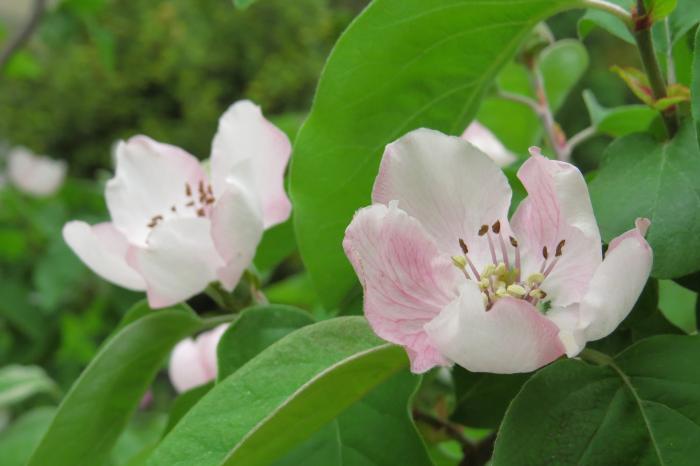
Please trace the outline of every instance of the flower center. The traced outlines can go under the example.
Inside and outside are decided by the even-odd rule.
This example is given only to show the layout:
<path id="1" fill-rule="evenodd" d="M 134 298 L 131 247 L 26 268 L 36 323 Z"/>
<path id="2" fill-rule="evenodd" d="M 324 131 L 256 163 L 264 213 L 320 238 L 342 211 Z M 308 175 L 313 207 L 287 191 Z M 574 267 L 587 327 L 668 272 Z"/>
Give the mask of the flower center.
<path id="1" fill-rule="evenodd" d="M 200 180 L 197 186 L 197 192 L 195 193 L 190 183 L 185 183 L 184 191 L 185 195 L 184 200 L 174 204 L 170 207 L 168 212 L 161 213 L 153 216 L 148 223 L 147 227 L 152 229 L 167 218 L 180 217 L 178 216 L 189 217 L 208 217 L 210 213 L 212 205 L 215 203 L 215 199 L 212 188 L 210 184 L 205 184 L 205 180 Z"/>
<path id="2" fill-rule="evenodd" d="M 547 276 L 552 272 L 562 255 L 565 242 L 562 238 L 556 246 L 554 255 L 551 259 L 547 246 L 543 247 L 542 254 L 543 260 L 538 271 L 531 273 L 524 279 L 521 275 L 521 260 L 519 244 L 516 238 L 509 236 L 507 244 L 501 230 L 500 221 L 496 221 L 492 226 L 482 225 L 478 232 L 478 236 L 486 239 L 491 257 L 491 263 L 486 264 L 480 274 L 469 256 L 469 248 L 463 239 L 459 238 L 459 244 L 463 254 L 452 257 L 453 264 L 462 271 L 465 277 L 476 282 L 479 286 L 486 310 L 490 309 L 499 298 L 510 297 L 527 301 L 536 306 L 540 305 L 546 309 L 546 300 L 547 294 L 540 287 Z M 508 242 L 513 251 L 513 264 L 509 253 Z"/>

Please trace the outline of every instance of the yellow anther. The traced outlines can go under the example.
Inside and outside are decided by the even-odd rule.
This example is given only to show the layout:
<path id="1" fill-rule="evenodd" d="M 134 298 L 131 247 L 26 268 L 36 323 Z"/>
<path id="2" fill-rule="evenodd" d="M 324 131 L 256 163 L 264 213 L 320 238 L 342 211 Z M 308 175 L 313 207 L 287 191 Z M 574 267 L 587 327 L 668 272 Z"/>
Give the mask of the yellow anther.
<path id="1" fill-rule="evenodd" d="M 465 268 L 467 264 L 466 260 L 464 256 L 460 256 L 456 255 L 451 258 L 453 263 L 456 267 L 460 269 L 464 269 Z"/>
<path id="2" fill-rule="evenodd" d="M 542 290 L 538 289 L 535 289 L 529 292 L 529 296 L 538 299 L 542 299 L 545 295 L 545 294 Z"/>
<path id="3" fill-rule="evenodd" d="M 500 298 L 504 297 L 508 295 L 507 291 L 505 287 L 501 287 L 496 290 L 496 296 Z"/>
<path id="4" fill-rule="evenodd" d="M 490 282 L 488 278 L 482 277 L 479 283 L 479 284 L 482 289 L 486 289 L 489 288 L 490 284 Z"/>
<path id="5" fill-rule="evenodd" d="M 488 277 L 494 274 L 496 267 L 492 264 L 488 264 L 484 269 L 484 270 L 481 275 L 483 277 Z"/>
<path id="6" fill-rule="evenodd" d="M 499 276 L 505 275 L 507 271 L 506 265 L 502 262 L 501 261 L 495 269 L 495 274 Z"/>
<path id="7" fill-rule="evenodd" d="M 537 272 L 528 276 L 526 282 L 531 286 L 535 286 L 540 284 L 544 281 L 545 277 L 542 273 Z"/>
<path id="8" fill-rule="evenodd" d="M 484 305 L 487 306 L 489 301 L 488 295 L 486 293 L 482 292 L 481 294 L 483 301 Z"/>
<path id="9" fill-rule="evenodd" d="M 494 287 L 495 289 L 499 289 L 503 288 L 504 290 L 507 286 L 507 283 L 503 281 L 499 280 L 496 280 L 494 283 Z"/>
<path id="10" fill-rule="evenodd" d="M 509 286 L 508 285 L 507 290 L 508 294 L 512 296 L 517 298 L 521 298 L 525 296 L 528 292 L 522 286 L 515 284 L 513 284 Z"/>

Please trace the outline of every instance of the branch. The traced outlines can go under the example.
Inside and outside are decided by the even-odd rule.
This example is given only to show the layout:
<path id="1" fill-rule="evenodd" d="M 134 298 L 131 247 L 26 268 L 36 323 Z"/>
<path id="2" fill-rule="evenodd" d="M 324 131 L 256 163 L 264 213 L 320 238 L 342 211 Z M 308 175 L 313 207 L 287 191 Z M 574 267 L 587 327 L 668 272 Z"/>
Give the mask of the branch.
<path id="1" fill-rule="evenodd" d="M 459 443 L 464 453 L 471 452 L 476 448 L 475 444 L 464 435 L 460 427 L 445 420 L 426 412 L 421 411 L 417 409 L 413 411 L 413 416 L 414 420 L 421 422 L 430 426 L 439 431 L 443 431 L 450 437 Z"/>
<path id="2" fill-rule="evenodd" d="M 536 63 L 534 61 L 529 67 L 530 76 L 532 85 L 538 100 L 536 113 L 540 119 L 546 134 L 547 139 L 558 160 L 568 161 L 568 157 L 565 151 L 566 142 L 565 137 L 555 120 L 548 101 L 542 77 Z"/>
<path id="3" fill-rule="evenodd" d="M 582 5 L 587 8 L 596 9 L 612 14 L 625 23 L 625 25 L 631 28 L 633 24 L 633 19 L 629 12 L 620 6 L 603 0 L 582 0 Z"/>
<path id="4" fill-rule="evenodd" d="M 0 53 L 0 73 L 2 71 L 14 53 L 22 47 L 29 39 L 35 31 L 46 9 L 47 0 L 34 0 L 33 8 L 30 16 L 28 20 L 24 25 L 7 43 Z"/>
<path id="5" fill-rule="evenodd" d="M 578 133 L 571 137 L 567 142 L 563 150 L 565 158 L 570 159 L 571 155 L 576 147 L 580 144 L 584 142 L 597 134 L 597 131 L 595 127 L 591 126 L 582 130 Z"/>

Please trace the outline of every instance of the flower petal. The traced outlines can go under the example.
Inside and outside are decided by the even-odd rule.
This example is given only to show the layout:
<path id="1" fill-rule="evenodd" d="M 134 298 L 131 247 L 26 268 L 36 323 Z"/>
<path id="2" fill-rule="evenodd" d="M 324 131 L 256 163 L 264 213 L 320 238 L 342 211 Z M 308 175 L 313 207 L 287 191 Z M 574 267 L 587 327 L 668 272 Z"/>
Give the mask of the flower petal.
<path id="1" fill-rule="evenodd" d="M 487 155 L 500 167 L 505 167 L 518 160 L 501 142 L 490 130 L 475 120 L 466 128 L 461 138 L 472 144 L 478 149 Z"/>
<path id="2" fill-rule="evenodd" d="M 563 354 L 565 350 L 558 336 L 559 330 L 557 326 L 526 301 L 512 298 L 501 298 L 486 312 L 479 287 L 473 282 L 468 282 L 460 288 L 460 296 L 443 309 L 439 315 L 424 327 L 431 341 L 444 355 L 466 369 L 475 372 L 508 373 L 530 372 L 551 362 Z"/>
<path id="3" fill-rule="evenodd" d="M 406 347 L 413 372 L 423 372 L 437 365 L 444 365 L 448 363 L 430 343 L 423 329 L 424 325 L 435 317 L 445 305 L 456 297 L 456 283 L 460 278 L 458 270 L 443 256 L 417 220 L 392 204 L 388 207 L 380 204 L 360 209 L 346 231 L 343 246 L 364 288 L 364 309 L 366 317 L 377 335 L 389 341 Z"/>
<path id="4" fill-rule="evenodd" d="M 222 193 L 226 188 L 227 179 L 232 178 L 250 189 L 260 197 L 263 207 L 265 228 L 281 223 L 289 217 L 291 205 L 284 189 L 284 175 L 291 151 L 291 145 L 286 135 L 263 117 L 260 107 L 249 101 L 245 100 L 234 103 L 223 115 L 219 121 L 219 127 L 212 144 L 211 165 L 212 180 L 215 193 Z"/>
<path id="5" fill-rule="evenodd" d="M 517 236 L 523 257 L 523 268 L 525 275 L 539 270 L 543 260 L 543 248 L 547 247 L 550 264 L 553 260 L 558 246 L 565 239 L 563 254 L 542 286 L 556 307 L 567 306 L 580 300 L 596 268 L 601 262 L 601 248 L 600 235 L 593 212 L 586 184 L 579 170 L 571 164 L 547 159 L 540 154 L 538 148 L 531 148 L 532 155 L 520 168 L 518 175 L 528 192 L 528 197 L 522 201 L 511 221 L 511 225 Z"/>
<path id="6" fill-rule="evenodd" d="M 650 274 L 653 259 L 652 250 L 642 235 L 648 226 L 648 220 L 641 219 L 636 222 L 637 227 L 612 240 L 604 260 L 596 270 L 580 306 L 580 318 L 587 340 L 592 341 L 602 338 L 610 334 L 630 312 L 639 297 Z"/>
<path id="7" fill-rule="evenodd" d="M 207 179 L 198 159 L 177 147 L 157 142 L 145 136 L 136 136 L 126 142 L 120 141 L 116 149 L 116 175 L 107 183 L 106 194 L 107 205 L 115 226 L 134 244 L 144 245 L 150 231 L 149 224 L 154 217 L 161 216 L 163 221 L 176 216 L 196 217 L 196 209 L 184 207 L 188 200 L 186 193 L 188 184 L 195 192 L 200 183 L 207 184 Z M 179 210 L 177 214 L 172 212 L 173 206 Z"/>
<path id="8" fill-rule="evenodd" d="M 229 181 L 225 193 L 220 196 L 213 209 L 211 218 L 212 224 L 212 237 L 216 248 L 226 264 L 217 270 L 218 277 L 225 289 L 231 291 L 235 287 L 244 271 L 252 262 L 258 245 L 262 237 L 264 226 L 259 200 L 246 188 L 237 183 Z"/>
<path id="9" fill-rule="evenodd" d="M 26 149 L 19 147 L 14 149 L 9 153 L 7 170 L 10 181 L 22 191 L 28 194 L 41 197 L 50 195 L 57 191 L 62 184 L 66 174 L 67 168 L 66 162 L 62 160 L 55 160 L 48 157 L 36 155 Z"/>
<path id="10" fill-rule="evenodd" d="M 92 226 L 80 221 L 73 221 L 67 223 L 63 228 L 63 238 L 77 256 L 92 270 L 98 275 L 106 280 L 128 289 L 142 291 L 146 289 L 145 281 L 136 271 L 126 263 L 126 254 L 129 246 L 125 237 L 110 223 L 103 223 Z"/>
<path id="11" fill-rule="evenodd" d="M 171 355 L 168 371 L 169 378 L 178 393 L 181 393 L 208 382 L 213 379 L 201 362 L 201 358 L 199 348 L 196 342 L 191 338 L 187 338 L 176 345 Z"/>
<path id="12" fill-rule="evenodd" d="M 127 253 L 127 262 L 142 275 L 146 281 L 149 304 L 152 308 L 166 307 L 188 299 L 205 289 L 207 285 L 217 279 L 217 270 L 225 264 L 214 246 L 211 236 L 211 221 L 206 218 L 175 218 L 164 222 L 155 227 L 148 238 L 147 247 L 132 246 Z"/>
<path id="13" fill-rule="evenodd" d="M 386 204 L 397 199 L 400 208 L 413 217 L 418 219 L 443 252 L 451 256 L 461 254 L 458 239 L 463 238 L 470 247 L 470 258 L 480 268 L 491 261 L 486 240 L 478 236 L 478 229 L 485 224 L 491 225 L 500 219 L 503 231 L 507 231 L 507 215 L 511 197 L 511 190 L 505 176 L 490 158 L 462 139 L 427 129 L 417 129 L 388 145 L 383 156 L 378 177 L 375 182 L 372 197 L 374 202 Z"/>

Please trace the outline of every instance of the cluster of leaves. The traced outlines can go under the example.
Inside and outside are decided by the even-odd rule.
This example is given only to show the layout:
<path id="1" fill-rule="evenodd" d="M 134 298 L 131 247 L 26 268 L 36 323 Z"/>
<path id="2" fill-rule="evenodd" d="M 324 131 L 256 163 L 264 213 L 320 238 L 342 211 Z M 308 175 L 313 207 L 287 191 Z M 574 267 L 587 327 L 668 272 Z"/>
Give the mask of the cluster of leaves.
<path id="1" fill-rule="evenodd" d="M 126 314 L 57 407 L 29 409 L 0 435 L 0 448 L 9 464 L 36 466 L 86 464 L 153 465 L 367 465 L 456 466 L 460 464 L 526 465 L 691 464 L 700 453 L 700 373 L 695 368 L 700 351 L 696 315 L 700 285 L 700 139 L 700 34 L 695 34 L 700 12 L 695 0 L 646 1 L 654 15 L 653 39 L 668 79 L 692 91 L 663 109 L 656 100 L 606 107 L 593 92 L 576 88 L 592 59 L 580 40 L 532 39 L 531 31 L 552 15 L 581 5 L 579 0 L 470 2 L 447 0 L 438 4 L 421 0 L 374 0 L 340 37 L 325 66 L 308 119 L 295 138 L 290 184 L 294 207 L 294 232 L 290 221 L 267 233 L 254 263 L 262 273 L 263 290 L 273 304 L 247 308 L 237 314 L 218 345 L 218 380 L 179 395 L 174 401 L 144 411 L 138 407 L 178 340 L 221 323 L 221 310 L 202 300 L 154 312 L 141 302 Z M 598 168 L 586 174 L 604 241 L 628 229 L 637 216 L 653 220 L 648 239 L 656 254 L 653 275 L 633 311 L 616 332 L 591 346 L 584 360 L 562 359 L 533 374 L 500 375 L 471 373 L 461 368 L 434 371 L 421 378 L 409 374 L 404 351 L 375 337 L 361 316 L 349 316 L 360 309 L 360 289 L 340 246 L 344 230 L 356 209 L 367 203 L 384 145 L 420 125 L 458 135 L 475 116 L 524 161 L 528 145 L 551 143 L 528 99 L 537 99 L 541 89 L 552 115 L 574 98 L 588 110 L 591 132 L 612 139 Z M 179 54 L 164 58 L 144 39 L 143 49 L 170 63 L 161 78 L 180 93 L 212 91 L 212 102 L 233 98 L 232 89 L 200 74 L 220 52 L 220 66 L 230 66 L 230 50 L 190 50 L 203 61 L 182 62 Z M 14 209 L 9 246 L 0 252 L 17 261 L 7 268 L 22 285 L 40 272 L 31 265 L 51 255 L 24 242 L 20 221 L 42 222 L 43 212 L 57 212 L 56 199 Z M 6 393 L 20 393 L 12 403 L 23 403 L 31 396 L 55 397 L 56 388 L 42 372 L 12 367 L 0 373 L 0 410 Z M 304 106 L 295 80 L 258 91 L 244 78 L 243 90 L 276 111 Z M 581 41 L 597 26 L 628 42 L 636 40 L 616 18 L 590 10 L 577 23 Z M 86 299 L 78 289 L 92 279 L 82 269 L 80 279 L 68 284 L 60 273 L 45 278 L 45 286 Z M 66 207 L 79 200 L 84 218 L 94 214 L 82 204 L 99 194 L 70 183 L 60 196 Z M 183 133 L 164 138 L 188 147 L 187 132 L 198 133 L 188 111 L 171 116 Z M 290 3 L 262 0 L 242 14 L 280 14 Z M 675 135 L 667 134 L 658 110 L 672 110 L 684 121 Z M 171 25 L 140 32 L 153 40 L 180 43 Z M 298 268 L 293 260 L 281 263 L 297 244 L 307 272 L 279 280 Z M 270 65 L 276 78 L 286 73 L 298 50 Z M 143 120 L 131 124 L 156 137 L 163 120 Z M 40 229 L 44 246 L 55 239 L 59 219 Z M 205 27 L 229 21 L 216 16 L 191 12 Z M 141 95 L 139 102 L 162 102 L 161 89 Z M 94 306 L 66 296 L 55 306 Z M 513 178 L 517 166 L 506 169 L 518 198 L 524 196 Z M 244 57 L 258 46 L 242 41 L 240 53 Z M 542 76 L 542 89 L 533 88 L 531 72 Z M 33 331 L 44 322 L 30 321 L 17 327 Z M 112 288 L 101 301 L 117 306 Z M 52 296 L 50 290 L 38 289 L 40 302 Z M 25 252 L 36 250 L 37 257 L 25 261 Z M 615 83 L 616 75 L 606 71 L 605 79 Z M 615 1 L 629 10 L 632 2 Z M 254 2 L 237 0 L 243 8 Z M 14 193 L 7 201 L 20 202 Z"/>

